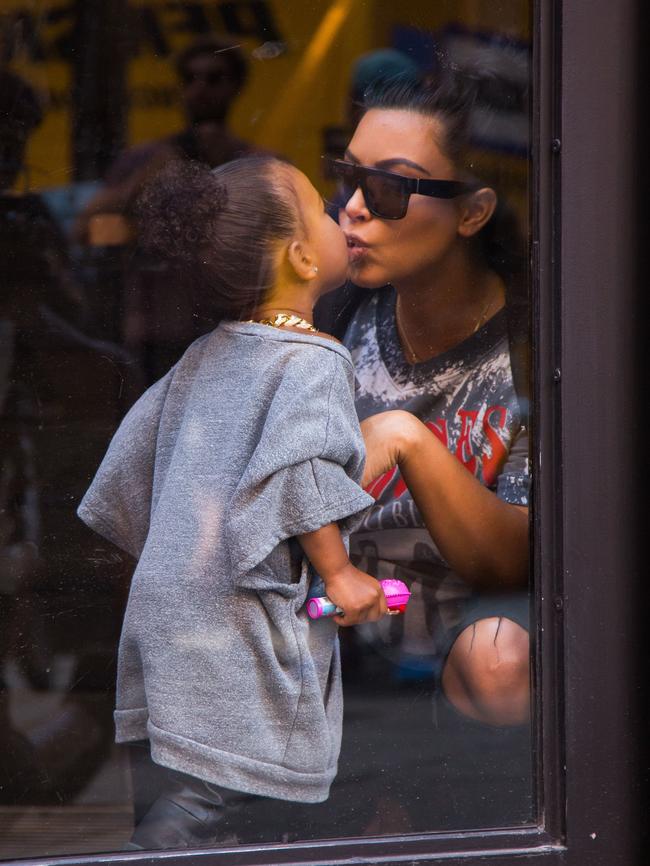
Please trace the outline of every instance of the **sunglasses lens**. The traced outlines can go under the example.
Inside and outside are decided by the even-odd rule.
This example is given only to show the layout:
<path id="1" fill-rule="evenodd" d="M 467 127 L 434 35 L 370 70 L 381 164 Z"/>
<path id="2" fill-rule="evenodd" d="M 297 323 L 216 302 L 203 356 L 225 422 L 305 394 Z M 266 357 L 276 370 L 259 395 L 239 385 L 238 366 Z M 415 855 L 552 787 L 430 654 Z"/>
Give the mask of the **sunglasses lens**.
<path id="1" fill-rule="evenodd" d="M 341 162 L 332 160 L 329 165 L 332 177 L 336 179 L 338 191 L 341 197 L 347 202 L 353 195 L 358 185 L 358 181 L 356 175 L 355 167 Z"/>
<path id="2" fill-rule="evenodd" d="M 405 215 L 408 205 L 408 194 L 404 189 L 399 177 L 394 179 L 383 175 L 369 175 L 365 177 L 364 193 L 368 207 L 375 215 L 387 219 L 400 219 Z"/>
<path id="3" fill-rule="evenodd" d="M 409 195 L 404 187 L 403 178 L 381 174 L 376 174 L 364 167 L 342 161 L 332 160 L 329 164 L 332 175 L 337 179 L 339 192 L 342 197 L 347 203 L 360 185 L 367 206 L 371 213 L 378 217 L 386 219 L 400 219 L 405 216 L 408 207 Z"/>

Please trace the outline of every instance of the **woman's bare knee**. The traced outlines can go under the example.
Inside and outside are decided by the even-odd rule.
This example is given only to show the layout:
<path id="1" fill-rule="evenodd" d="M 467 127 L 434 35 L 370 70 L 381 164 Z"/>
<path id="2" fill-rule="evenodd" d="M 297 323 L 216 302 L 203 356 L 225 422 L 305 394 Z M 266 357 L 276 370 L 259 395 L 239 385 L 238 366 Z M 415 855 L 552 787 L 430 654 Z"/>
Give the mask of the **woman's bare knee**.
<path id="1" fill-rule="evenodd" d="M 470 717 L 490 724 L 501 725 L 519 724 L 528 720 L 530 711 L 530 686 L 529 637 L 527 631 L 515 622 L 504 617 L 493 617 L 480 620 L 467 627 L 454 642 L 443 671 L 442 683 L 445 694 L 451 703 L 459 710 Z"/>

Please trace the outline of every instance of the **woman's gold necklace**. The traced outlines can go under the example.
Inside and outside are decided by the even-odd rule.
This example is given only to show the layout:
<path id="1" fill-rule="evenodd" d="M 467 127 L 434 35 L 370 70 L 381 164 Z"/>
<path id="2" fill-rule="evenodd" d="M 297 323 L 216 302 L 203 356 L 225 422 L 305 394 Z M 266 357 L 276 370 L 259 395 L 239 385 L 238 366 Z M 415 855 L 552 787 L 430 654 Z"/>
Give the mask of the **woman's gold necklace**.
<path id="1" fill-rule="evenodd" d="M 396 307 L 396 321 L 398 333 L 406 347 L 412 359 L 413 359 L 411 363 L 418 363 L 418 356 L 414 351 L 409 341 L 403 328 L 400 323 L 400 299 L 398 295 Z"/>
<path id="2" fill-rule="evenodd" d="M 410 362 L 413 364 L 418 363 L 418 355 L 413 349 L 403 327 L 400 322 L 400 296 L 398 296 L 396 306 L 396 321 L 398 333 L 410 355 L 413 360 Z M 489 298 L 479 317 L 477 318 L 476 323 L 472 331 L 472 334 L 476 333 L 482 325 L 493 302 L 493 298 Z"/>
<path id="3" fill-rule="evenodd" d="M 274 316 L 266 318 L 246 320 L 250 323 L 262 324 L 278 328 L 285 326 L 295 327 L 301 329 L 313 332 L 319 331 L 314 325 L 298 315 L 290 313 L 279 313 Z"/>

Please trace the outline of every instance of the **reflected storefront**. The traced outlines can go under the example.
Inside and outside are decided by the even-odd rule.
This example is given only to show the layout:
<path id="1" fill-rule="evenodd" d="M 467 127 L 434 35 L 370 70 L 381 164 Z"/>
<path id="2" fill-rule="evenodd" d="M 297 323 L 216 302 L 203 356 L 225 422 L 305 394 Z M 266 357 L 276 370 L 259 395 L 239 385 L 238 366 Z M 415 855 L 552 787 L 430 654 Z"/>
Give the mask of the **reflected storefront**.
<path id="1" fill-rule="evenodd" d="M 560 464 L 551 381 L 540 370 L 559 348 L 551 273 L 540 275 L 540 257 L 552 258 L 550 149 L 539 144 L 552 124 L 549 19 L 530 1 L 261 0 L 261 2 L 6 0 L 0 6 L 0 860 L 217 847 L 249 862 L 339 862 L 376 856 L 429 859 L 462 851 L 461 836 L 479 839 L 472 850 L 521 849 L 565 844 L 558 766 L 563 762 L 561 581 L 550 575 L 547 550 L 559 551 L 559 532 L 550 505 Z M 292 797 L 281 785 L 238 803 L 228 831 L 189 844 L 134 844 L 134 832 L 169 786 L 188 782 L 187 763 L 153 759 L 140 734 L 115 738 L 117 655 L 128 603 L 133 628 L 135 610 L 131 583 L 143 545 L 115 544 L 117 533 L 93 533 L 76 513 L 121 422 L 143 394 L 225 319 L 260 329 L 261 316 L 223 314 L 210 292 L 210 273 L 177 251 L 190 243 L 207 250 L 215 197 L 194 187 L 195 212 L 169 189 L 167 214 L 149 193 L 175 164 L 215 168 L 251 157 L 263 184 L 264 160 L 279 158 L 305 174 L 348 237 L 349 282 L 316 304 L 316 326 L 342 341 L 355 366 L 354 403 L 371 462 L 381 430 L 372 417 L 392 410 L 411 413 L 428 435 L 365 480 L 365 513 L 349 540 L 352 567 L 377 579 L 402 579 L 411 599 L 402 614 L 339 629 L 343 697 L 342 746 L 329 797 Z M 186 651 L 187 673 L 161 677 L 159 658 L 143 660 L 150 709 L 164 690 L 169 706 L 203 721 L 215 696 L 199 673 L 229 651 L 225 634 L 207 634 L 220 619 L 173 610 L 179 628 L 157 636 Z M 220 498 L 210 498 L 210 485 L 228 484 L 215 455 L 215 470 L 203 468 L 192 536 L 170 523 L 162 531 L 169 563 L 183 562 L 183 588 L 214 538 Z M 268 599 L 270 579 L 237 587 L 270 616 L 268 646 L 254 649 L 242 665 L 242 682 L 255 669 L 255 688 L 271 676 L 264 653 L 271 652 L 290 683 L 283 626 Z M 277 536 L 288 548 L 290 595 L 308 572 L 300 569 L 297 537 L 318 527 L 295 520 L 293 532 Z M 451 482 L 442 488 L 429 476 L 422 441 Z M 422 287 L 468 305 L 464 319 L 451 305 L 423 300 Z M 182 229 L 143 228 L 143 212 L 154 222 L 175 213 Z M 239 701 L 239 718 L 258 713 L 257 692 Z M 243 449 L 244 432 L 218 440 L 220 451 Z M 427 108 L 404 95 L 409 87 L 435 94 Z M 464 80 L 463 106 L 440 83 Z M 187 590 L 188 604 L 209 605 L 202 588 Z M 324 704 L 337 685 L 332 666 L 323 686 Z M 225 187 L 224 214 L 236 195 L 235 180 Z M 167 459 L 163 434 L 155 438 L 156 460 Z M 287 401 L 285 426 L 302 397 Z M 203 777 L 229 791 L 228 778 Z M 304 609 L 292 629 L 309 627 Z M 183 697 L 172 697 L 181 680 L 189 684 Z M 199 452 L 217 446 L 192 438 Z M 382 856 L 382 840 L 399 840 Z M 246 608 L 232 616 L 244 628 Z"/>

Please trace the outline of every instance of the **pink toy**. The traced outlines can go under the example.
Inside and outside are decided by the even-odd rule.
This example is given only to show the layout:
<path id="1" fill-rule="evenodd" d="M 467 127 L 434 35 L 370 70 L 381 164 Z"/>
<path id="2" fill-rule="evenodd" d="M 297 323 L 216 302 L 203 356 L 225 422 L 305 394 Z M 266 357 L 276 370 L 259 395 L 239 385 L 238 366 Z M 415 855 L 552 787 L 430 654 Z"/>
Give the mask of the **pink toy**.
<path id="1" fill-rule="evenodd" d="M 379 582 L 384 592 L 389 610 L 389 614 L 404 613 L 411 594 L 405 583 L 397 579 L 384 579 Z M 306 604 L 308 616 L 314 620 L 324 616 L 332 616 L 343 612 L 326 597 L 316 597 L 308 600 Z"/>

